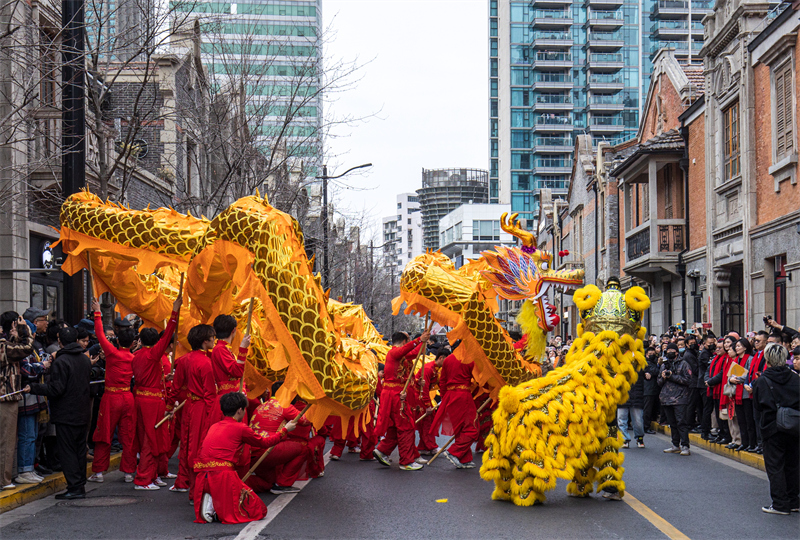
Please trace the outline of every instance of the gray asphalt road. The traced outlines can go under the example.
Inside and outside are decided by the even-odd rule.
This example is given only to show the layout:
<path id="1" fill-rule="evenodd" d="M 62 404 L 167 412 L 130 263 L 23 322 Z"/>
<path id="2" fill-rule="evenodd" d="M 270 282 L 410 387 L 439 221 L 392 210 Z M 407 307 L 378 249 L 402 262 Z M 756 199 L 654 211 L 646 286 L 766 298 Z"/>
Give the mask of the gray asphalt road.
<path id="1" fill-rule="evenodd" d="M 547 505 L 524 509 L 489 499 L 493 487 L 480 479 L 477 470 L 455 470 L 445 458 L 419 472 L 407 472 L 358 461 L 358 456 L 345 454 L 341 461 L 329 463 L 325 478 L 312 481 L 278 513 L 273 505 L 267 526 L 200 525 L 192 523 L 194 513 L 185 496 L 162 490 L 155 492 L 137 492 L 116 473 L 108 476 L 104 485 L 93 485 L 86 502 L 92 506 L 57 505 L 51 496 L 0 516 L 0 538 L 7 539 L 35 539 L 134 538 L 141 539 L 250 538 L 286 539 L 307 538 L 565 538 L 670 538 L 715 539 L 798 539 L 800 535 L 800 515 L 775 516 L 762 513 L 759 508 L 769 502 L 766 474 L 699 449 L 689 458 L 661 453 L 668 441 L 663 436 L 647 436 L 648 448 L 626 450 L 625 477 L 629 493 L 644 505 L 606 501 L 596 495 L 589 499 L 567 498 L 563 481 L 548 497 Z M 286 497 L 265 496 L 265 503 L 282 506 Z"/>

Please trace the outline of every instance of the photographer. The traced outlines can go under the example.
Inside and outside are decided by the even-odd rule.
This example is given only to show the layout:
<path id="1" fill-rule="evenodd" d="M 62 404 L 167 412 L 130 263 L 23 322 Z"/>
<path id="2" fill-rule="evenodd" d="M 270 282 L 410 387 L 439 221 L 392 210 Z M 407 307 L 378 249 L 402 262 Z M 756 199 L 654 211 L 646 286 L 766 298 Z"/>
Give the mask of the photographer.
<path id="1" fill-rule="evenodd" d="M 663 413 L 671 430 L 672 447 L 665 449 L 664 453 L 679 453 L 683 456 L 691 456 L 689 441 L 689 427 L 687 408 L 690 398 L 690 386 L 694 381 L 694 377 L 688 364 L 685 360 L 678 358 L 678 346 L 671 342 L 666 349 L 666 359 L 662 365 L 658 378 L 658 383 L 662 388 L 659 396 Z"/>
<path id="2" fill-rule="evenodd" d="M 654 434 L 655 432 L 651 427 L 651 422 L 658 418 L 658 405 L 660 388 L 657 382 L 659 372 L 658 357 L 658 351 L 652 346 L 648 346 L 645 352 L 647 364 L 640 377 L 644 380 L 643 387 L 643 424 L 645 433 Z"/>

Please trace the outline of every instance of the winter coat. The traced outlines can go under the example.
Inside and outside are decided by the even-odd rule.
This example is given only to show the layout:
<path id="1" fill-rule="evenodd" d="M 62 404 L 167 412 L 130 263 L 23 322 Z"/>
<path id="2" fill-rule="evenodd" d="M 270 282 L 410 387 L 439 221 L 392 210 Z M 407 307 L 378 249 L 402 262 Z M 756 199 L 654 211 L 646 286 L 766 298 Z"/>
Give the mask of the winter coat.
<path id="1" fill-rule="evenodd" d="M 779 406 L 800 410 L 800 377 L 787 366 L 768 367 L 760 377 L 753 382 L 753 403 L 755 410 L 759 412 L 756 416 L 760 424 L 761 435 L 765 439 L 774 435 L 778 432 L 777 423 L 777 410 Z"/>
<path id="2" fill-rule="evenodd" d="M 643 396 L 658 396 L 661 390 L 657 380 L 659 372 L 659 366 L 657 362 L 657 357 L 652 361 L 648 360 L 646 366 L 640 375 L 643 381 Z M 648 380 L 644 375 L 645 373 L 649 373 L 652 377 Z"/>
<path id="3" fill-rule="evenodd" d="M 638 373 L 638 378 L 635 384 L 631 386 L 628 396 L 628 400 L 623 404 L 619 405 L 618 408 L 623 409 L 642 409 L 644 406 L 644 389 L 645 383 L 644 370 L 640 370 Z"/>
<path id="4" fill-rule="evenodd" d="M 710 352 L 704 347 L 702 347 L 698 355 L 697 378 L 696 388 L 705 390 L 706 388 L 705 381 L 708 374 L 709 367 L 712 356 Z"/>
<path id="5" fill-rule="evenodd" d="M 693 375 L 693 380 L 691 385 L 690 383 L 690 387 L 693 388 L 697 387 L 697 375 L 699 371 L 697 351 L 689 348 L 686 348 L 681 358 L 688 363 L 690 369 Z"/>
<path id="6" fill-rule="evenodd" d="M 1 333 L 0 338 L 0 395 L 3 395 L 15 392 L 22 388 L 21 381 L 20 362 L 27 357 L 33 352 L 33 338 L 29 336 L 25 337 L 18 337 L 13 339 Z M 22 399 L 22 394 L 16 394 L 16 395 L 0 399 L 2 402 L 18 401 Z"/>
<path id="7" fill-rule="evenodd" d="M 92 366 L 89 357 L 84 354 L 83 349 L 78 343 L 71 343 L 59 351 L 50 368 L 50 382 L 31 384 L 31 394 L 47 396 L 50 400 L 51 422 L 55 424 L 74 425 L 80 426 L 88 424 L 90 420 L 90 379 Z"/>
<path id="8" fill-rule="evenodd" d="M 685 405 L 689 403 L 690 399 L 690 387 L 694 387 L 694 376 L 688 363 L 682 359 L 677 359 L 673 361 L 667 360 L 661 367 L 658 378 L 658 384 L 661 385 L 661 391 L 659 395 L 660 403 L 665 406 Z M 670 376 L 665 379 L 664 372 L 668 369 L 672 370 Z"/>

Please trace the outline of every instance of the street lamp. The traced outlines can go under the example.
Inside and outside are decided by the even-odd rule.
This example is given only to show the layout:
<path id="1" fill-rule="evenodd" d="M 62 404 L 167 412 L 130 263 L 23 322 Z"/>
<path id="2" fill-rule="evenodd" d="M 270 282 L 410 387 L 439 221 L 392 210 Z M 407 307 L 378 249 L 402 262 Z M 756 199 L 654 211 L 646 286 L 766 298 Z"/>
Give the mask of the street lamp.
<path id="1" fill-rule="evenodd" d="M 329 270 L 328 261 L 328 180 L 340 178 L 354 170 L 373 166 L 371 163 L 368 163 L 353 167 L 338 175 L 334 176 L 328 176 L 327 170 L 327 166 L 323 164 L 323 174 L 315 178 L 323 180 L 323 200 L 322 211 L 323 233 L 323 266 L 322 277 L 323 291 L 328 285 L 328 268 Z"/>

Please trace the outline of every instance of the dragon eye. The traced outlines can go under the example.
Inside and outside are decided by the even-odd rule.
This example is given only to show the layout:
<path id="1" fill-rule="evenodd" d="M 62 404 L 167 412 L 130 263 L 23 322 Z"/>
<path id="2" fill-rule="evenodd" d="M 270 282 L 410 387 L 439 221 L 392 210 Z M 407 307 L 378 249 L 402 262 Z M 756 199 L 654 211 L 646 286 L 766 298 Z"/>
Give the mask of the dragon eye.
<path id="1" fill-rule="evenodd" d="M 541 266 L 542 270 L 545 270 L 545 272 L 548 268 L 548 263 L 546 262 L 542 262 Z"/>

